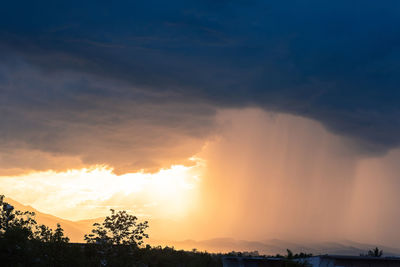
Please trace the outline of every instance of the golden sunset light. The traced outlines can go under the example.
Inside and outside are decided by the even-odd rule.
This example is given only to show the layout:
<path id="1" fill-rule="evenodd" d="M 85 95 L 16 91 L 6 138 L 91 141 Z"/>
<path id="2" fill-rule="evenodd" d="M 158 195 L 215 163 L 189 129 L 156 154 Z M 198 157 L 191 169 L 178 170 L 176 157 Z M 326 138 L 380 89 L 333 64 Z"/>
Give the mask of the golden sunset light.
<path id="1" fill-rule="evenodd" d="M 3 2 L 0 11 L 0 266 L 103 267 L 288 267 L 319 267 L 400 266 L 400 193 L 400 2 L 364 0 L 309 1 L 203 1 L 161 0 L 131 1 L 20 0 Z"/>
<path id="2" fill-rule="evenodd" d="M 36 172 L 18 176 L 0 177 L 0 186 L 5 194 L 22 203 L 32 206 L 38 210 L 71 220 L 79 220 L 99 217 L 107 215 L 110 208 L 130 210 L 143 217 L 184 217 L 190 206 L 195 200 L 200 180 L 200 172 L 202 168 L 198 162 L 196 166 L 186 167 L 182 165 L 175 165 L 152 174 L 143 172 L 120 175 L 113 174 L 112 169 L 104 166 L 95 166 L 91 168 L 61 172 L 48 171 L 44 172 Z"/>

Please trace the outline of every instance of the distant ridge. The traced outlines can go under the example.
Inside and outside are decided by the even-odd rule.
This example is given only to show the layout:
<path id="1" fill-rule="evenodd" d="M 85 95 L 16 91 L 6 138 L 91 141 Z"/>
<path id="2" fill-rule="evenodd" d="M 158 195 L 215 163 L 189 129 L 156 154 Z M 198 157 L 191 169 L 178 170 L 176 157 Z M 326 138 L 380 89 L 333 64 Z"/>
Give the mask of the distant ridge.
<path id="1" fill-rule="evenodd" d="M 247 251 L 257 251 L 261 254 L 270 255 L 274 255 L 279 254 L 284 255 L 287 253 L 286 249 L 289 249 L 296 253 L 304 252 L 316 255 L 324 254 L 345 255 L 355 255 L 357 256 L 362 253 L 367 253 L 367 251 L 376 247 L 377 245 L 359 243 L 346 240 L 342 242 L 319 242 L 302 244 L 275 239 L 260 241 L 254 241 L 238 240 L 230 238 L 217 238 L 199 241 L 192 240 L 176 241 L 158 241 L 159 244 L 173 246 L 177 249 L 191 250 L 195 248 L 200 251 L 216 252 Z M 400 249 L 384 246 L 379 246 L 379 248 L 383 250 L 385 256 L 400 256 Z"/>
<path id="2" fill-rule="evenodd" d="M 54 229 L 59 222 L 64 230 L 65 234 L 69 237 L 71 242 L 84 242 L 83 236 L 91 231 L 93 223 L 104 220 L 101 218 L 93 219 L 78 221 L 72 221 L 64 219 L 48 214 L 39 211 L 32 207 L 28 205 L 24 205 L 10 198 L 5 198 L 5 201 L 14 206 L 16 210 L 35 212 L 36 216 L 35 215 L 36 221 L 40 224 L 44 224 Z"/>
<path id="3" fill-rule="evenodd" d="M 257 251 L 261 254 L 269 255 L 282 254 L 286 254 L 286 249 L 290 249 L 295 253 L 303 252 L 316 254 L 358 255 L 376 247 L 377 245 L 361 243 L 348 240 L 344 240 L 339 242 L 331 242 L 299 243 L 276 239 L 272 239 L 260 241 L 237 240 L 232 238 L 217 238 L 197 241 L 189 239 L 181 241 L 164 240 L 153 238 L 149 240 L 150 245 L 173 246 L 177 249 L 191 250 L 196 249 L 200 251 L 216 252 L 247 251 Z M 83 242 L 83 236 L 91 231 L 93 223 L 103 221 L 104 218 L 100 218 L 76 221 L 71 221 L 41 212 L 28 205 L 24 205 L 10 198 L 6 198 L 5 201 L 11 204 L 18 210 L 25 211 L 25 210 L 35 212 L 37 222 L 55 228 L 57 223 L 60 223 L 66 234 L 72 242 Z M 177 232 L 178 228 L 175 221 L 170 220 L 154 219 L 149 222 L 150 237 L 162 236 L 162 232 L 167 231 L 172 231 Z M 400 249 L 378 245 L 378 247 L 383 250 L 385 256 L 400 256 Z"/>

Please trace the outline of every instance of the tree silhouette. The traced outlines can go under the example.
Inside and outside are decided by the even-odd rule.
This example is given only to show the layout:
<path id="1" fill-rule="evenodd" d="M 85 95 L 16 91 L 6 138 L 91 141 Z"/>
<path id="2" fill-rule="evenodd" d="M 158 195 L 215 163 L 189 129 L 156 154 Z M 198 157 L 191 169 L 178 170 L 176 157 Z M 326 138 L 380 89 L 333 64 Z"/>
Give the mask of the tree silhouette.
<path id="1" fill-rule="evenodd" d="M 293 252 L 289 249 L 287 249 L 287 254 L 286 258 L 289 259 L 295 258 L 294 257 Z"/>
<path id="2" fill-rule="evenodd" d="M 0 237 L 5 238 L 16 237 L 23 238 L 27 240 L 34 240 L 42 242 L 63 243 L 69 243 L 69 238 L 64 236 L 64 231 L 59 223 L 55 231 L 47 226 L 43 225 L 38 225 L 35 219 L 35 213 L 33 212 L 16 210 L 13 206 L 8 203 L 4 201 L 4 195 L 0 195 Z"/>
<path id="3" fill-rule="evenodd" d="M 71 262 L 67 251 L 69 238 L 64 236 L 63 228 L 57 223 L 57 229 L 53 230 L 45 225 L 38 225 L 36 221 L 34 212 L 16 210 L 12 205 L 4 201 L 4 195 L 0 195 L 0 258 L 5 260 L 0 261 L 2 266 L 62 266 L 68 266 L 67 261 Z"/>
<path id="4" fill-rule="evenodd" d="M 378 247 L 374 248 L 376 249 L 370 250 L 369 249 L 367 256 L 374 257 L 381 257 L 383 255 L 383 251 L 381 249 L 380 251 Z"/>
<path id="5" fill-rule="evenodd" d="M 34 235 L 38 241 L 52 243 L 67 243 L 69 242 L 69 238 L 65 236 L 64 235 L 64 231 L 59 223 L 57 223 L 57 229 L 53 230 L 47 226 L 43 225 L 36 226 L 36 230 L 34 233 Z"/>
<path id="6" fill-rule="evenodd" d="M 37 224 L 34 218 L 35 214 L 34 212 L 24 211 L 25 212 L 15 210 L 13 206 L 8 203 L 4 201 L 4 195 L 0 195 L 0 237 L 5 238 L 18 232 L 22 235 L 27 239 L 32 239 L 34 236 L 32 229 Z"/>
<path id="7" fill-rule="evenodd" d="M 115 209 L 110 209 L 111 215 L 106 217 L 102 224 L 97 223 L 93 224 L 94 228 L 91 234 L 85 235 L 84 239 L 88 243 L 118 245 L 127 245 L 135 247 L 138 247 L 143 244 L 144 238 L 148 238 L 148 234 L 144 232 L 148 227 L 148 221 L 141 222 L 137 222 L 137 217 L 129 214 L 125 211 L 121 211 L 115 212 Z"/>
<path id="8" fill-rule="evenodd" d="M 85 241 L 89 244 L 88 252 L 97 264 L 105 266 L 132 266 L 132 263 L 139 264 L 140 253 L 139 248 L 144 243 L 144 238 L 149 238 L 145 231 L 148 227 L 148 221 L 139 222 L 137 217 L 129 214 L 125 211 L 117 211 L 111 209 L 111 215 L 106 217 L 102 224 L 97 223 L 93 224 L 92 233 L 84 236 Z"/>

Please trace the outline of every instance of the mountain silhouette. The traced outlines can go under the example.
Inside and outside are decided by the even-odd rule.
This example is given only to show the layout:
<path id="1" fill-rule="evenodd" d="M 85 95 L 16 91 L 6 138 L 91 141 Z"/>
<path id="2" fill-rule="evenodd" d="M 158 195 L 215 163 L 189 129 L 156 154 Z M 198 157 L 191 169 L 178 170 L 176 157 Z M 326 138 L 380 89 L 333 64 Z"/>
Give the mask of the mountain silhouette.
<path id="1" fill-rule="evenodd" d="M 16 210 L 35 212 L 36 216 L 35 215 L 36 220 L 39 224 L 43 224 L 55 229 L 58 222 L 64 230 L 65 234 L 69 237 L 71 242 L 84 242 L 83 236 L 88 233 L 91 231 L 93 223 L 103 221 L 103 218 L 92 219 L 88 220 L 74 221 L 64 219 L 48 214 L 41 212 L 34 208 L 28 205 L 24 205 L 10 198 L 5 198 L 5 201 L 12 205 Z"/>
<path id="2" fill-rule="evenodd" d="M 260 241 L 237 240 L 232 238 L 216 238 L 198 241 L 189 239 L 180 241 L 166 239 L 164 233 L 166 232 L 178 233 L 181 226 L 176 221 L 165 219 L 149 219 L 149 233 L 151 238 L 148 241 L 151 245 L 172 246 L 178 249 L 190 250 L 195 249 L 201 251 L 216 252 L 247 251 L 257 251 L 261 254 L 271 255 L 280 254 L 286 254 L 286 249 L 291 249 L 294 253 L 301 252 L 316 254 L 358 255 L 361 253 L 366 253 L 368 250 L 377 246 L 383 250 L 385 256 L 396 256 L 400 255 L 400 249 L 391 247 L 356 242 L 348 240 L 329 242 L 300 243 L 277 239 L 271 239 Z M 5 201 L 12 205 L 18 210 L 35 212 L 36 221 L 40 224 L 44 224 L 52 228 L 56 227 L 57 223 L 60 223 L 66 234 L 70 239 L 71 242 L 84 242 L 83 238 L 85 234 L 90 233 L 93 223 L 103 221 L 105 217 L 101 217 L 93 219 L 74 221 L 64 219 L 48 214 L 41 212 L 34 208 L 28 205 L 24 205 L 10 198 L 6 198 Z"/>

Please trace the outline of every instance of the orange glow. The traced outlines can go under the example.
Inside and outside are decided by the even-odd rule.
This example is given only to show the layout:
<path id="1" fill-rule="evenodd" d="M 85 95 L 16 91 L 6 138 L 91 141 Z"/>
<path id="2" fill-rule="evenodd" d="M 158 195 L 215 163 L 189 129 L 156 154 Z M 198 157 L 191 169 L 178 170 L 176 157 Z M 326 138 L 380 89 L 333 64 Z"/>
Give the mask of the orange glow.
<path id="1" fill-rule="evenodd" d="M 346 138 L 331 133 L 316 121 L 288 114 L 270 113 L 255 109 L 241 110 L 224 110 L 217 114 L 216 122 L 219 133 L 205 141 L 203 149 L 190 159 L 194 164 L 190 166 L 174 165 L 154 173 L 139 172 L 117 175 L 109 168 L 103 166 L 59 172 L 50 171 L 33 173 L 21 176 L 0 177 L 1 193 L 22 203 L 31 205 L 40 211 L 73 220 L 101 217 L 109 213 L 109 208 L 123 209 L 151 220 L 150 237 L 159 240 L 207 239 L 221 237 L 228 237 L 246 240 L 266 240 L 274 238 L 296 241 L 334 241 L 340 239 L 395 245 L 400 236 L 392 232 L 400 216 L 396 204 L 398 200 L 399 169 L 400 149 L 395 149 L 385 156 L 366 157 L 357 153 L 355 145 Z"/>
<path id="2" fill-rule="evenodd" d="M 32 206 L 41 211 L 64 218 L 74 220 L 98 217 L 108 214 L 108 208 L 124 209 L 146 217 L 164 217 L 168 216 L 179 217 L 185 216 L 196 195 L 196 191 L 199 175 L 200 163 L 194 166 L 188 167 L 181 165 L 175 165 L 152 174 L 143 172 L 115 175 L 110 168 L 102 166 L 58 172 L 51 171 L 30 173 L 30 174 L 13 177 L 1 177 L 0 182 L 2 193 L 18 201 Z"/>

